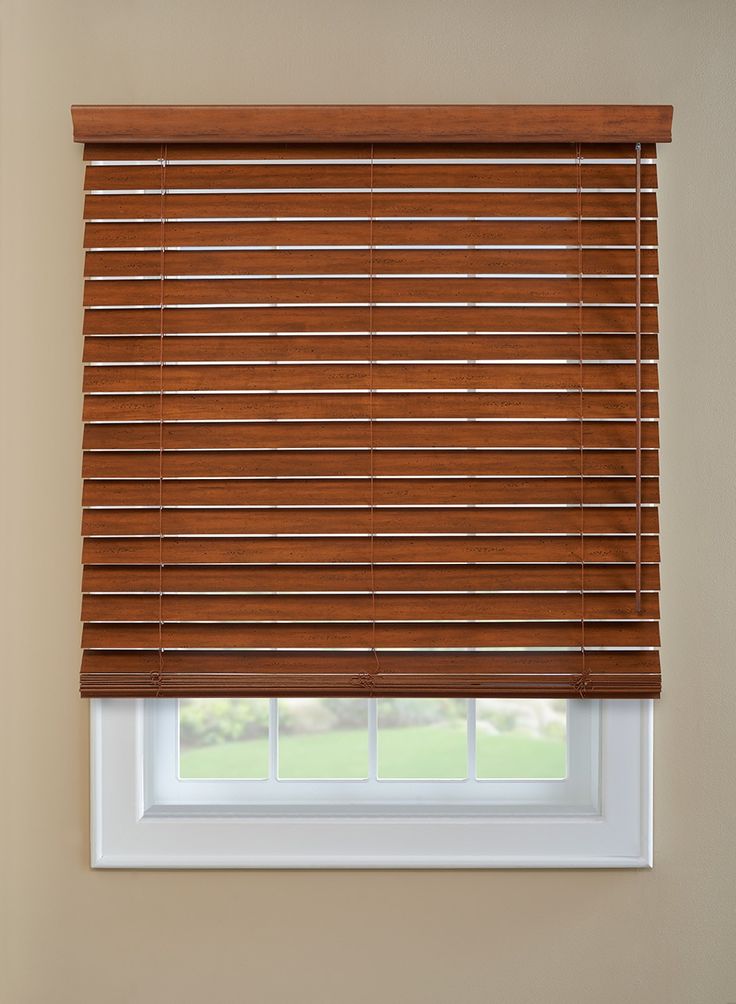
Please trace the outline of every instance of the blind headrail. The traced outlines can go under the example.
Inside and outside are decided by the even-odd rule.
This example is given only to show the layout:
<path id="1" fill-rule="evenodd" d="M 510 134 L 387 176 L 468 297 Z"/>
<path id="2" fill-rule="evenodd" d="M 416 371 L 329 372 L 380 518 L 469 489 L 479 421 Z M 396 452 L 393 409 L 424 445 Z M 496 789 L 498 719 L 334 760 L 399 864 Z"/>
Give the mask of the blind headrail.
<path id="1" fill-rule="evenodd" d="M 211 143 L 314 142 L 577 142 L 670 142 L 673 108 L 668 105 L 363 105 L 75 105 L 71 107 L 75 142 L 207 142 Z"/>

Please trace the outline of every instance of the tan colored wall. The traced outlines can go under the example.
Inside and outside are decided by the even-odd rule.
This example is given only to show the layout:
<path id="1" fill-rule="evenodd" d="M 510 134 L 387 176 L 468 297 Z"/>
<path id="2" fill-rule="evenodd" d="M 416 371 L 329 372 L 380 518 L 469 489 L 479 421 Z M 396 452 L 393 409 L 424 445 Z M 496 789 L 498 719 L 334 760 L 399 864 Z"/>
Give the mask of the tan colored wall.
<path id="1" fill-rule="evenodd" d="M 734 122 L 736 2 L 535 0 L 231 0 L 10 0 L 4 3 L 1 53 L 3 408 L 7 447 L 1 503 L 7 507 L 2 644 L 5 666 L 0 734 L 4 743 L 2 857 L 6 893 L 0 903 L 8 928 L 4 1004 L 123 1004 L 226 1002 L 502 1004 L 721 1004 L 736 1000 L 734 768 L 736 764 L 736 578 L 734 462 L 736 403 Z M 78 660 L 81 226 L 81 151 L 71 143 L 70 103 L 185 102 L 541 102 L 674 102 L 675 143 L 661 151 L 664 612 L 665 695 L 656 714 L 656 865 L 651 872 L 94 873 L 88 868 L 87 706 L 76 697 Z"/>

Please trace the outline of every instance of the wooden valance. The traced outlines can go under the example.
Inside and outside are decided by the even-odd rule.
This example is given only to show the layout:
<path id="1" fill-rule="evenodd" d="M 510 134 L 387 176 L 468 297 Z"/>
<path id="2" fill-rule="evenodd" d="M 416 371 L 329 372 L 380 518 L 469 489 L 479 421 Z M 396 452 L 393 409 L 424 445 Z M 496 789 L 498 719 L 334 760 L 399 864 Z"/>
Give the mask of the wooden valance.
<path id="1" fill-rule="evenodd" d="M 143 142 L 194 143 L 336 143 L 386 142 L 405 143 L 614 142 L 670 142 L 671 136 L 672 106 L 665 105 L 273 105 L 269 106 L 207 105 L 109 106 L 81 105 L 71 107 L 76 142 L 138 143 Z"/>

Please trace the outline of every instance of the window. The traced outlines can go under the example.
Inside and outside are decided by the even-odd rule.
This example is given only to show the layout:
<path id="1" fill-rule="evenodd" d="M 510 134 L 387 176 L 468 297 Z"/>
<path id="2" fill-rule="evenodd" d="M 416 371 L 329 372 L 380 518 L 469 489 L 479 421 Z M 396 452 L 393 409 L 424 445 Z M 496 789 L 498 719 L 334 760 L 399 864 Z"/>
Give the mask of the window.
<path id="1" fill-rule="evenodd" d="M 279 782 L 284 798 L 290 781 L 348 782 L 344 792 L 369 782 L 378 802 L 384 800 L 391 781 L 465 782 L 490 779 L 563 779 L 567 772 L 567 702 L 559 700 L 432 698 L 253 698 L 185 699 L 171 704 L 167 716 L 175 715 L 179 738 L 177 772 L 180 779 L 246 780 L 250 802 L 257 797 L 265 782 Z"/>
<path id="2" fill-rule="evenodd" d="M 659 696 L 657 142 L 670 140 L 671 109 L 664 106 L 562 106 L 129 108 L 74 108 L 75 138 L 86 143 L 82 696 L 105 699 L 95 707 L 95 852 L 98 863 L 356 864 L 647 863 L 649 836 L 649 698 Z"/>
<path id="3" fill-rule="evenodd" d="M 362 727 L 356 706 L 351 729 L 333 729 L 316 702 L 283 731 L 283 747 L 300 742 L 299 757 L 286 760 L 285 775 L 311 772 L 311 779 L 279 778 L 275 744 L 259 738 L 194 745 L 185 714 L 180 728 L 178 701 L 108 700 L 93 701 L 92 861 L 95 867 L 638 867 L 651 865 L 651 701 L 568 701 L 561 714 L 554 704 L 557 728 L 549 729 L 550 745 L 528 741 L 525 756 L 513 755 L 514 768 L 482 767 L 479 773 L 549 774 L 559 776 L 504 778 L 371 778 L 370 727 L 365 725 L 366 748 L 353 742 Z M 473 743 L 471 704 L 462 727 L 462 714 L 421 726 L 386 725 L 393 742 L 385 748 L 386 773 L 462 774 L 456 739 L 462 734 L 469 764 L 475 744 L 478 765 L 501 761 L 499 743 Z M 520 717 L 547 717 L 522 706 L 531 701 L 509 705 L 504 723 L 508 736 L 531 738 Z M 445 728 L 449 739 L 439 759 L 435 747 L 416 742 L 422 729 Z M 365 778 L 320 779 L 314 775 L 330 773 L 342 743 L 338 772 L 358 774 L 366 764 Z M 476 701 L 475 727 L 487 717 L 501 724 L 500 705 L 492 711 Z M 381 762 L 378 702 L 366 701 L 365 716 L 378 724 L 378 766 Z M 268 727 L 276 737 L 278 709 L 268 701 Z M 194 773 L 230 774 L 226 777 L 192 778 Z M 208 756 L 223 766 L 208 772 Z M 317 736 L 323 740 L 305 753 L 307 743 Z M 402 720 L 395 706 L 386 720 Z M 264 774 L 263 778 L 237 778 L 241 773 Z M 564 720 L 564 741 L 558 728 Z"/>

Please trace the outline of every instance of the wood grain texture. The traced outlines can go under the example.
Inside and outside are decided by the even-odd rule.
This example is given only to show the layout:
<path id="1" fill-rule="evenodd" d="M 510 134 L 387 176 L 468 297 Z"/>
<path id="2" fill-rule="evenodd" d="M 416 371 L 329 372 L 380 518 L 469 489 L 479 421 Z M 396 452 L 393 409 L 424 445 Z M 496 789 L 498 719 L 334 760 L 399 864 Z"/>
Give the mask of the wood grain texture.
<path id="1" fill-rule="evenodd" d="M 425 536 L 415 537 L 375 537 L 372 548 L 370 537 L 198 537 L 130 538 L 86 538 L 83 547 L 83 564 L 151 564 L 159 561 L 160 545 L 165 564 L 264 563 L 308 564 L 313 563 L 370 563 L 372 557 L 376 563 L 497 562 L 573 562 L 630 563 L 636 559 L 636 540 L 631 536 L 595 535 L 579 536 Z M 642 543 L 643 562 L 659 562 L 659 546 L 656 537 L 644 536 Z"/>
<path id="2" fill-rule="evenodd" d="M 540 421 L 418 421 L 375 422 L 370 431 L 366 421 L 298 422 L 275 422 L 159 423 L 111 423 L 89 424 L 84 428 L 83 444 L 84 450 L 159 450 L 191 449 L 366 448 L 373 442 L 374 448 L 420 447 L 485 448 L 503 447 L 524 448 L 579 448 L 581 440 L 585 449 L 634 449 L 636 445 L 636 423 L 632 421 L 585 422 L 581 431 L 580 422 Z M 650 420 L 642 424 L 642 445 L 644 449 L 658 447 L 658 428 L 656 422 Z"/>
<path id="3" fill-rule="evenodd" d="M 364 391 L 372 387 L 377 391 L 423 391 L 578 390 L 634 391 L 637 386 L 637 367 L 632 363 L 580 364 L 576 359 L 568 363 L 392 363 L 356 363 L 253 365 L 232 363 L 199 365 L 187 364 L 85 366 L 83 387 L 84 393 L 123 394 L 130 392 L 185 391 Z M 657 389 L 657 368 L 655 364 L 642 364 L 639 371 L 641 389 L 651 391 Z"/>
<path id="4" fill-rule="evenodd" d="M 160 607 L 158 595 L 107 595 L 86 595 L 81 609 L 84 622 L 158 622 L 160 608 L 165 622 L 195 621 L 199 623 L 300 622 L 372 621 L 374 611 L 372 595 L 327 594 L 300 596 L 283 596 L 167 595 Z M 570 593 L 526 595 L 509 594 L 481 595 L 457 593 L 378 595 L 375 601 L 375 616 L 380 621 L 515 621 L 566 620 L 579 621 L 582 607 L 580 595 Z M 636 595 L 631 593 L 585 593 L 585 614 L 591 620 L 651 620 L 660 617 L 657 593 L 643 593 L 641 613 L 636 612 Z"/>
<path id="5" fill-rule="evenodd" d="M 471 394 L 460 392 L 431 392 L 404 394 L 375 392 L 372 402 L 366 392 L 307 392 L 267 394 L 229 392 L 223 394 L 165 393 L 162 400 L 160 394 L 120 395 L 86 395 L 82 416 L 86 422 L 127 421 L 192 421 L 303 419 L 366 419 L 372 413 L 375 419 L 449 419 L 453 418 L 520 419 L 548 418 L 553 419 L 579 419 L 581 407 L 580 395 L 567 392 L 478 392 Z M 636 417 L 636 403 L 632 392 L 585 391 L 582 396 L 582 410 L 584 419 L 632 419 Z M 642 395 L 642 417 L 651 420 L 658 417 L 657 394 L 646 390 Z"/>
<path id="6" fill-rule="evenodd" d="M 421 143 L 363 142 L 291 142 L 269 143 L 258 142 L 204 143 L 176 142 L 167 149 L 168 161 L 226 161 L 363 160 L 370 159 L 372 149 L 375 160 L 444 159 L 510 159 L 575 160 L 577 142 L 425 142 Z M 83 158 L 85 162 L 161 162 L 161 142 L 121 143 L 92 142 L 84 145 Z M 615 142 L 605 143 L 583 142 L 581 146 L 583 159 L 636 160 L 635 142 Z M 641 153 L 643 159 L 653 159 L 656 155 L 656 144 L 643 142 Z"/>
<path id="7" fill-rule="evenodd" d="M 373 580 L 370 565 L 167 565 L 161 576 L 158 565 L 90 565 L 84 567 L 83 586 L 84 593 L 158 593 L 162 584 L 165 594 L 188 593 L 272 593 L 278 591 L 305 594 L 328 591 L 334 594 L 370 592 Z M 502 564 L 429 564 L 375 565 L 374 574 L 377 593 L 390 592 L 482 591 L 530 594 L 540 591 L 572 591 L 578 599 L 581 582 L 589 591 L 634 592 L 634 565 L 589 563 L 582 571 L 580 564 Z M 643 569 L 643 590 L 658 590 L 660 581 L 658 565 L 644 564 Z"/>
<path id="8" fill-rule="evenodd" d="M 369 648 L 373 641 L 373 624 L 364 622 L 332 622 L 326 623 L 189 623 L 164 622 L 162 634 L 165 648 L 304 648 L 334 649 Z M 579 646 L 581 642 L 581 624 L 573 621 L 501 622 L 376 622 L 375 631 L 376 648 L 405 646 L 415 648 L 492 646 L 505 647 L 528 646 L 532 647 Z M 92 622 L 84 625 L 83 632 L 83 648 L 159 648 L 159 624 Z M 659 627 L 656 621 L 591 621 L 586 623 L 585 636 L 590 647 L 627 645 L 640 647 L 659 645 Z"/>
<path id="9" fill-rule="evenodd" d="M 660 685 L 658 646 L 657 206 L 653 135 L 620 133 L 635 122 L 632 109 L 537 109 L 479 108 L 207 109 L 218 137 L 190 132 L 203 109 L 133 109 L 127 125 L 186 130 L 175 137 L 106 133 L 120 109 L 80 110 L 101 129 L 86 148 L 85 255 L 83 641 L 82 694 L 101 696 L 333 694 L 657 697 Z M 636 595 L 637 527 L 642 529 L 641 610 Z M 648 121 L 667 131 L 671 109 L 646 109 Z M 636 141 L 643 141 L 642 194 L 636 192 Z M 642 213 L 641 283 L 637 279 L 637 203 Z M 565 134 L 572 120 L 610 133 Z M 643 425 L 636 427 L 638 359 Z M 580 196 L 575 154 L 583 142 Z M 511 124 L 533 131 L 509 135 Z"/>
<path id="10" fill-rule="evenodd" d="M 370 450 L 284 450 L 239 451 L 165 451 L 162 456 L 156 451 L 92 451 L 84 454 L 82 475 L 86 478 L 159 478 L 162 472 L 164 478 L 280 478 L 297 479 L 307 477 L 337 478 L 432 477 L 483 476 L 492 477 L 580 476 L 605 477 L 633 476 L 636 468 L 635 451 L 601 450 L 553 450 L 470 449 L 448 450 L 396 449 L 375 451 L 372 461 Z M 658 451 L 648 450 L 642 452 L 642 473 L 646 476 L 658 475 Z"/>
<path id="11" fill-rule="evenodd" d="M 485 189 L 576 188 L 578 167 L 573 163 L 548 163 L 531 161 L 515 163 L 374 163 L 337 163 L 333 162 L 260 164 L 166 164 L 166 190 L 189 189 L 231 190 L 296 189 L 318 190 L 363 189 L 363 215 L 369 215 L 371 176 L 374 189 L 392 188 L 413 189 L 481 188 Z M 86 168 L 84 185 L 87 191 L 161 190 L 162 169 L 160 164 L 144 165 L 91 165 Z M 582 189 L 635 189 L 635 166 L 631 163 L 605 163 L 583 162 L 581 169 Z M 657 188 L 656 164 L 642 164 L 641 186 L 647 190 Z"/>
<path id="12" fill-rule="evenodd" d="M 551 192 L 415 192 L 405 191 L 373 192 L 372 210 L 376 217 L 501 217 L 525 216 L 578 218 L 577 193 L 567 191 Z M 185 193 L 167 192 L 165 206 L 166 219 L 231 218 L 365 217 L 369 211 L 365 194 L 360 192 L 311 192 L 289 191 L 273 193 Z M 108 194 L 87 194 L 84 206 L 84 219 L 91 220 L 161 219 L 161 194 Z M 635 216 L 635 193 L 628 191 L 605 192 L 585 191 L 581 206 L 583 218 L 631 218 Z M 652 191 L 642 192 L 641 209 L 644 219 L 657 216 L 656 194 Z"/>
<path id="13" fill-rule="evenodd" d="M 425 246 L 433 248 L 451 245 L 577 245 L 579 228 L 576 220 L 431 220 L 374 220 L 361 220 L 202 221 L 171 221 L 166 224 L 164 238 L 166 248 L 239 247 L 319 247 L 376 245 L 380 247 Z M 159 248 L 163 236 L 160 222 L 107 222 L 88 222 L 85 227 L 84 247 L 92 249 Z M 583 245 L 631 247 L 635 242 L 635 221 L 626 219 L 598 220 L 585 219 L 582 225 Z M 657 226 L 655 220 L 643 220 L 641 228 L 643 245 L 649 248 L 657 244 Z M 475 264 L 467 271 L 478 272 Z M 438 271 L 436 259 L 433 270 Z"/>
<path id="14" fill-rule="evenodd" d="M 502 361 L 567 360 L 579 358 L 581 339 L 577 333 L 541 334 L 445 334 L 374 335 L 371 339 L 367 334 L 293 335 L 164 336 L 163 345 L 160 336 L 86 336 L 83 356 L 85 363 L 159 363 L 162 355 L 165 362 L 304 362 L 365 361 L 372 357 L 375 362 L 398 360 L 405 362 L 423 360 L 495 360 Z M 583 361 L 636 359 L 636 339 L 634 334 L 585 334 L 582 339 Z M 642 360 L 655 360 L 658 356 L 658 339 L 656 333 L 642 335 Z"/>
<path id="15" fill-rule="evenodd" d="M 157 474 L 147 479 L 104 478 L 85 480 L 82 500 L 85 506 L 158 506 L 160 498 L 164 505 L 218 505 L 222 506 L 289 505 L 296 499 L 300 505 L 328 506 L 339 505 L 370 505 L 372 497 L 375 505 L 456 505 L 539 504 L 562 505 L 579 504 L 582 495 L 587 504 L 633 505 L 636 497 L 636 485 L 633 476 L 596 477 L 586 476 L 581 487 L 579 476 L 531 477 L 467 477 L 377 478 L 372 489 L 368 476 L 345 479 L 312 477 L 302 480 L 291 478 L 270 479 L 206 478 L 197 477 L 159 480 Z M 653 476 L 642 479 L 642 499 L 645 504 L 654 504 L 659 500 L 658 481 Z"/>
<path id="16" fill-rule="evenodd" d="M 365 332 L 371 323 L 375 332 L 467 332 L 472 331 L 533 333 L 538 332 L 563 333 L 577 330 L 581 313 L 583 333 L 633 333 L 636 329 L 635 306 L 584 306 L 580 312 L 577 306 L 507 306 L 499 307 L 433 306 L 429 307 L 380 305 L 372 308 L 370 322 L 367 306 L 282 306 L 241 308 L 237 307 L 140 309 L 86 309 L 84 320 L 84 334 L 159 334 L 162 324 L 165 334 L 299 332 Z M 644 306 L 641 311 L 642 330 L 647 333 L 657 332 L 657 309 Z"/>
<path id="17" fill-rule="evenodd" d="M 382 650 L 380 656 L 381 673 L 376 673 L 375 656 L 369 651 L 324 653 L 312 650 L 286 651 L 165 651 L 162 658 L 155 651 L 105 650 L 84 653 L 81 688 L 85 696 L 154 696 L 159 695 L 209 696 L 216 692 L 233 696 L 267 696 L 271 694 L 310 696 L 327 691 L 336 696 L 427 696 L 469 696 L 630 697 L 658 697 L 661 683 L 658 652 L 647 651 L 573 652 L 539 650 L 534 652 L 412 652 Z"/>
<path id="18" fill-rule="evenodd" d="M 193 306 L 215 304 L 230 305 L 239 304 L 400 303 L 554 303 L 567 304 L 578 300 L 578 278 L 453 278 L 414 279 L 359 278 L 343 279 L 323 278 L 260 280 L 254 279 L 184 280 L 166 279 L 162 285 L 160 280 L 96 280 L 85 283 L 84 306 L 98 307 L 117 306 L 160 306 L 162 291 L 165 305 Z M 636 302 L 635 278 L 589 278 L 583 280 L 583 299 L 586 304 L 631 304 Z M 657 281 L 644 279 L 641 288 L 642 304 L 657 303 Z"/>
<path id="19" fill-rule="evenodd" d="M 369 274 L 371 261 L 369 248 L 282 248 L 278 250 L 259 248 L 248 250 L 221 248 L 198 250 L 166 250 L 166 276 L 240 275 Z M 397 274 L 435 274 L 511 273 L 578 274 L 579 251 L 576 247 L 488 248 L 378 248 L 373 247 L 373 268 L 375 273 Z M 159 250 L 87 251 L 85 258 L 85 276 L 112 277 L 161 276 L 161 256 Z M 583 247 L 583 272 L 588 275 L 633 275 L 635 271 L 635 251 L 633 247 Z M 642 253 L 642 270 L 645 275 L 655 275 L 658 270 L 658 256 L 656 248 L 643 248 Z"/>
<path id="20" fill-rule="evenodd" d="M 487 678 L 454 672 L 445 677 L 370 675 L 369 672 L 339 676 L 310 675 L 297 673 L 275 676 L 269 672 L 216 677 L 164 672 L 122 675 L 83 673 L 80 679 L 80 695 L 87 698 L 115 697 L 119 698 L 202 697 L 222 696 L 235 697 L 315 697 L 328 695 L 334 697 L 458 697 L 531 698 L 646 699 L 660 697 L 661 677 L 639 675 L 632 665 L 633 674 L 601 677 L 588 673 L 583 677 L 578 673 L 547 675 L 517 674 Z M 370 660 L 375 668 L 375 659 L 371 653 Z"/>
<path id="21" fill-rule="evenodd" d="M 599 675 L 618 674 L 659 674 L 659 656 L 658 652 L 607 651 L 586 651 L 584 664 L 580 652 L 556 652 L 541 650 L 530 652 L 478 652 L 460 651 L 410 652 L 388 649 L 382 651 L 382 672 L 387 676 L 400 675 L 437 676 L 454 670 L 467 675 L 506 676 L 515 672 L 537 676 L 563 674 L 579 674 L 583 666 Z M 167 668 L 171 673 L 212 675 L 272 673 L 276 675 L 300 673 L 307 677 L 313 674 L 347 675 L 361 672 L 375 673 L 375 662 L 370 651 L 342 652 L 337 655 L 306 650 L 288 651 L 233 651 L 166 651 Z M 95 650 L 85 654 L 84 669 L 92 674 L 104 670 L 112 674 L 149 673 L 157 671 L 158 651 Z"/>
<path id="22" fill-rule="evenodd" d="M 635 533 L 637 525 L 637 513 L 634 507 L 575 507 L 531 508 L 494 506 L 482 508 L 385 507 L 373 511 L 369 508 L 193 508 L 101 508 L 85 509 L 81 529 L 85 536 L 97 536 L 177 534 L 317 534 L 325 537 L 340 534 L 358 534 L 431 533 L 435 534 L 474 533 L 485 534 L 512 533 L 577 534 L 584 528 L 586 533 Z M 658 529 L 657 511 L 645 507 L 641 512 L 643 533 L 656 533 Z"/>
<path id="23" fill-rule="evenodd" d="M 154 105 L 76 105 L 71 108 L 75 142 L 458 142 L 634 142 L 638 141 L 665 142 L 671 141 L 672 106 L 665 105 L 545 105 Z"/>

